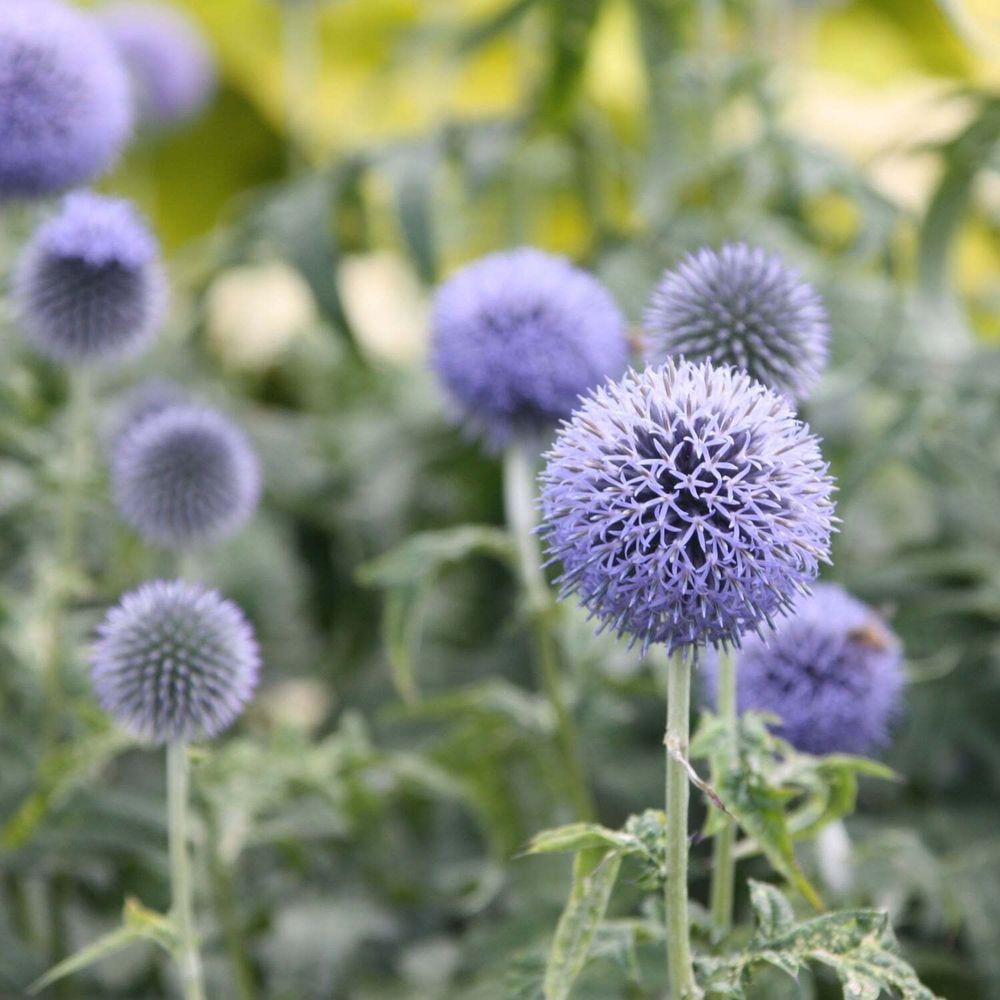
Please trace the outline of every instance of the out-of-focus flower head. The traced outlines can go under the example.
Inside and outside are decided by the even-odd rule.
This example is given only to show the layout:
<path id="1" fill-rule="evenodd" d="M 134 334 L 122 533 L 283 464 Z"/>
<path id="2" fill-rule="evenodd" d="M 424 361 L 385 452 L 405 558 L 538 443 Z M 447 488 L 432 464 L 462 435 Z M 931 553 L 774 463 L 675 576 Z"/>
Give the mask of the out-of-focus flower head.
<path id="1" fill-rule="evenodd" d="M 257 686 L 261 660 L 253 631 L 239 607 L 216 592 L 182 581 L 150 581 L 124 596 L 103 620 L 91 652 L 91 674 L 95 692 L 103 708 L 133 736 L 157 744 L 215 736 L 230 726 L 244 710 Z"/>
<path id="2" fill-rule="evenodd" d="M 790 615 L 759 636 L 748 637 L 737 657 L 737 694 L 739 711 L 757 710 L 772 713 L 782 720 L 776 732 L 801 751 L 816 754 L 841 753 L 866 753 L 883 748 L 888 742 L 890 726 L 899 713 L 905 678 L 900 641 L 877 613 L 835 584 L 817 584 L 811 595 L 800 599 Z M 717 669 L 713 660 L 707 661 L 706 688 L 714 700 L 717 686 Z"/>
<path id="3" fill-rule="evenodd" d="M 67 195 L 58 213 L 40 226 L 22 252 L 14 279 L 13 298 L 20 327 L 27 340 L 50 359 L 63 363 L 104 363 L 129 358 L 146 346 L 160 328 L 166 310 L 167 288 L 156 239 L 128 201 L 82 191 Z"/>
<path id="4" fill-rule="evenodd" d="M 135 428 L 143 421 L 172 407 L 186 404 L 188 400 L 185 390 L 177 383 L 165 378 L 154 377 L 147 379 L 125 393 L 110 405 L 103 427 L 103 436 L 106 446 L 112 451 L 123 434 Z"/>
<path id="5" fill-rule="evenodd" d="M 202 32 L 192 20 L 170 5 L 142 0 L 122 0 L 111 4 L 100 12 L 101 21 L 128 68 L 135 88 L 140 121 L 155 128 L 169 127 L 193 118 L 208 104 L 215 92 L 216 70 L 212 53 Z"/>
<path id="6" fill-rule="evenodd" d="M 825 309 L 817 292 L 778 257 L 744 244 L 726 244 L 718 251 L 704 248 L 684 258 L 675 270 L 665 272 L 646 311 L 647 358 L 651 364 L 660 364 L 670 357 L 735 366 L 762 383 L 799 401 L 812 391 L 826 363 L 829 328 Z"/>
<path id="7" fill-rule="evenodd" d="M 624 318 L 608 291 L 592 276 L 563 259 L 529 247 L 486 256 L 462 268 L 439 288 L 433 305 L 431 363 L 468 429 L 482 437 L 490 446 L 501 446 L 517 435 L 544 432 L 573 411 L 581 394 L 623 371 L 629 357 Z"/>
<path id="8" fill-rule="evenodd" d="M 119 437 L 113 451 L 111 469 L 115 503 L 124 520 L 148 541 L 171 549 L 183 549 L 201 543 L 220 540 L 235 533 L 255 511 L 260 495 L 260 471 L 257 457 L 242 430 L 226 416 L 210 408 L 186 405 L 169 407 L 154 415 L 145 417 Z"/>
<path id="9" fill-rule="evenodd" d="M 0 198 L 38 197 L 92 180 L 113 166 L 129 137 L 134 116 L 128 76 L 122 61 L 91 15 L 58 0 L 6 1 L 0 4 Z"/>
<path id="10" fill-rule="evenodd" d="M 564 595 L 573 593 L 602 625 L 646 644 L 657 642 L 676 650 L 706 644 L 739 644 L 741 638 L 786 610 L 828 557 L 833 521 L 832 485 L 817 440 L 795 416 L 786 400 L 733 368 L 671 361 L 595 390 L 559 432 L 543 473 L 544 532 L 553 558 L 561 562 Z"/>

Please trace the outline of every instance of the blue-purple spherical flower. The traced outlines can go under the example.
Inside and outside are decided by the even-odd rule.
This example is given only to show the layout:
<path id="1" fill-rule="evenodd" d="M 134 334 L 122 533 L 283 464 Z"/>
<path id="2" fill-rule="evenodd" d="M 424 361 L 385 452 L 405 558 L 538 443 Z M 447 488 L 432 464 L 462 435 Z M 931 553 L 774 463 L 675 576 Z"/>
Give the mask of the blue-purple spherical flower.
<path id="1" fill-rule="evenodd" d="M 665 272 L 645 314 L 648 362 L 658 365 L 670 357 L 735 366 L 767 386 L 797 400 L 806 398 L 817 382 L 826 363 L 829 331 L 826 311 L 817 292 L 778 257 L 744 244 L 726 244 L 718 251 L 704 248 L 684 258 L 675 270 Z"/>
<path id="2" fill-rule="evenodd" d="M 128 358 L 147 346 L 162 325 L 168 294 L 157 241 L 130 202 L 83 191 L 67 195 L 58 213 L 39 227 L 20 256 L 14 280 L 13 298 L 20 329 L 30 344 L 50 359 L 64 363 L 103 363 Z"/>
<path id="3" fill-rule="evenodd" d="M 257 686 L 261 659 L 253 631 L 239 607 L 215 591 L 180 580 L 147 582 L 124 596 L 103 620 L 91 652 L 91 674 L 95 692 L 103 708 L 134 736 L 157 744 L 215 736 L 230 726 L 241 714 Z"/>
<path id="4" fill-rule="evenodd" d="M 899 712 L 905 680 L 901 644 L 880 615 L 836 585 L 820 584 L 798 602 L 790 615 L 760 636 L 748 637 L 737 658 L 737 695 L 739 711 L 757 710 L 774 714 L 782 720 L 776 732 L 801 751 L 816 754 L 841 753 L 865 754 L 887 745 L 891 723 Z M 706 686 L 713 700 L 716 692 L 717 670 L 713 660 L 707 663 Z"/>
<path id="5" fill-rule="evenodd" d="M 111 470 L 115 503 L 124 520 L 148 541 L 168 548 L 179 549 L 223 539 L 234 533 L 250 518 L 258 503 L 260 491 L 260 472 L 257 457 L 245 434 L 231 419 L 213 409 L 192 405 L 172 406 L 142 420 L 116 440 Z"/>
<path id="6" fill-rule="evenodd" d="M 216 80 L 215 66 L 211 51 L 202 33 L 192 20 L 170 5 L 140 0 L 124 0 L 105 7 L 100 14 L 104 26 L 128 68 L 134 83 L 140 120 L 156 128 L 168 127 L 188 120 L 201 111 L 213 96 Z"/>
<path id="7" fill-rule="evenodd" d="M 40 196 L 91 180 L 112 167 L 130 134 L 133 114 L 129 80 L 122 61 L 91 15 L 58 0 L 6 0 L 0 4 L 0 198 Z"/>
<path id="8" fill-rule="evenodd" d="M 788 608 L 798 591 L 814 579 L 820 562 L 827 560 L 833 523 L 832 484 L 817 441 L 783 398 L 735 369 L 668 360 L 664 366 L 634 373 L 594 391 L 559 432 L 543 473 L 544 530 L 552 557 L 562 563 L 564 593 L 574 593 L 601 624 L 646 644 L 663 643 L 673 649 L 709 644 L 734 644 Z"/>
<path id="9" fill-rule="evenodd" d="M 624 319 L 610 294 L 595 278 L 561 258 L 529 247 L 487 256 L 464 267 L 443 284 L 436 295 L 433 312 L 432 365 L 468 428 L 492 445 L 502 445 L 515 435 L 542 432 L 570 413 L 583 392 L 622 372 L 629 358 Z"/>

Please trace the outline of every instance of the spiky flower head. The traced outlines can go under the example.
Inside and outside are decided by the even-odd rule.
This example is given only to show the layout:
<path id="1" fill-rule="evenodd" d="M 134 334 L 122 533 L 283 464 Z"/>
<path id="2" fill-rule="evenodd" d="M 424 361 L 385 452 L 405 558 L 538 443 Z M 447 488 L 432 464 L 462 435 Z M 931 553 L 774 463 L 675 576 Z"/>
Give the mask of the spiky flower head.
<path id="1" fill-rule="evenodd" d="M 799 600 L 791 614 L 760 636 L 748 637 L 737 657 L 737 695 L 739 711 L 757 710 L 775 714 L 782 720 L 776 732 L 801 751 L 816 754 L 839 753 L 868 753 L 886 746 L 891 723 L 899 712 L 905 680 L 901 643 L 879 614 L 835 584 L 817 584 L 810 595 Z M 706 688 L 714 701 L 717 689 L 717 667 L 712 660 L 707 661 Z"/>
<path id="2" fill-rule="evenodd" d="M 809 396 L 826 363 L 829 331 L 826 312 L 818 293 L 782 260 L 760 248 L 739 244 L 726 244 L 718 251 L 704 248 L 684 258 L 676 270 L 665 272 L 646 312 L 647 358 L 651 364 L 661 364 L 668 358 L 684 357 L 691 361 L 710 360 L 719 365 L 733 365 L 769 387 L 799 401 Z"/>
<path id="3" fill-rule="evenodd" d="M 169 127 L 191 119 L 206 106 L 215 91 L 216 75 L 214 59 L 203 34 L 194 22 L 173 6 L 142 0 L 123 0 L 106 6 L 101 12 L 101 20 L 131 74 L 137 95 L 139 116 L 144 123 L 156 128 Z"/>
<path id="4" fill-rule="evenodd" d="M 144 348 L 159 330 L 166 309 L 167 289 L 157 241 L 130 202 L 83 191 L 66 196 L 58 213 L 40 226 L 19 257 L 13 287 L 14 304 L 22 333 L 36 349 L 54 361 L 70 364 L 101 363 L 124 360 Z"/>
<path id="5" fill-rule="evenodd" d="M 215 591 L 180 580 L 147 582 L 125 595 L 103 620 L 91 651 L 91 675 L 96 695 L 104 709 L 135 737 L 158 744 L 215 736 L 230 726 L 241 714 L 257 686 L 261 659 L 253 631 L 239 607 Z"/>
<path id="6" fill-rule="evenodd" d="M 113 165 L 130 134 L 133 116 L 129 80 L 122 62 L 92 16 L 58 0 L 6 0 L 0 4 L 0 198 L 37 197 L 90 181 Z"/>
<path id="7" fill-rule="evenodd" d="M 114 500 L 123 519 L 148 541 L 175 550 L 228 537 L 245 524 L 257 506 L 260 490 L 259 462 L 244 432 L 231 420 L 214 409 L 192 405 L 172 406 L 141 420 L 116 441 L 111 466 Z"/>
<path id="8" fill-rule="evenodd" d="M 432 316 L 432 365 L 468 428 L 493 446 L 500 446 L 516 435 L 544 431 L 572 412 L 580 395 L 606 378 L 618 376 L 627 364 L 628 350 L 623 317 L 608 291 L 593 277 L 565 260 L 530 247 L 488 255 L 459 270 L 437 291 Z"/>
<path id="9" fill-rule="evenodd" d="M 746 632 L 757 629 L 787 608 L 799 590 L 816 577 L 819 563 L 827 559 L 833 523 L 832 484 L 817 441 L 783 398 L 735 369 L 668 360 L 664 366 L 634 373 L 594 391 L 559 432 L 543 473 L 544 530 L 552 557 L 562 562 L 564 594 L 575 592 L 585 607 L 605 626 L 644 643 L 665 643 L 670 649 L 737 643 Z"/>

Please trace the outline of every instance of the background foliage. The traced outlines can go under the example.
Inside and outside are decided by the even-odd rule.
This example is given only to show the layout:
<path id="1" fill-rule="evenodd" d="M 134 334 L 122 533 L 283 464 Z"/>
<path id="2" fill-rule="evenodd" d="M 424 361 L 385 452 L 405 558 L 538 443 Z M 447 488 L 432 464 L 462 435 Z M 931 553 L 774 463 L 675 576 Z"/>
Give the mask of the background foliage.
<path id="1" fill-rule="evenodd" d="M 265 646 L 266 686 L 246 721 L 198 762 L 199 894 L 212 997 L 537 998 L 546 951 L 568 887 L 569 860 L 521 854 L 537 830 L 570 821 L 551 717 L 537 690 L 502 523 L 499 468 L 451 427 L 422 359 L 427 290 L 462 259 L 522 241 L 573 254 L 605 278 L 634 322 L 660 270 L 700 243 L 743 237 L 781 251 L 819 285 L 833 314 L 834 362 L 808 412 L 839 478 L 841 527 L 831 576 L 892 614 L 909 653 L 909 705 L 889 760 L 901 782 L 863 781 L 854 819 L 856 880 L 841 904 L 887 908 L 906 955 L 932 990 L 953 1000 L 1000 996 L 1000 562 L 1000 354 L 1000 95 L 1000 32 L 987 2 L 912 0 L 688 3 L 676 0 L 341 0 L 323 8 L 320 85 L 295 100 L 283 71 L 279 5 L 258 0 L 185 1 L 212 36 L 224 68 L 222 93 L 201 122 L 138 147 L 107 186 L 138 198 L 171 251 L 176 298 L 170 330 L 152 357 L 98 385 L 102 406 L 84 460 L 67 465 L 61 443 L 75 421 L 60 374 L 27 355 L 5 316 L 0 337 L 0 995 L 15 997 L 50 964 L 117 925 L 126 897 L 162 911 L 167 899 L 162 760 L 127 743 L 96 710 L 84 673 L 84 639 L 110 600 L 164 565 L 117 523 L 108 501 L 101 431 L 114 395 L 147 373 L 172 376 L 239 414 L 266 464 L 266 505 L 245 534 L 201 558 L 199 571 L 249 610 Z M 612 830 L 661 801 L 662 700 L 658 670 L 563 607 L 559 623 L 602 822 Z M 630 856 L 575 997 L 656 997 L 662 971 L 653 920 L 639 918 L 648 873 Z M 144 941 L 52 988 L 68 997 L 160 997 L 173 974 L 146 934 Z M 68 751 L 42 755 L 39 649 L 56 640 L 69 651 Z M 83 497 L 82 564 L 68 581 L 57 567 L 52 525 L 67 489 Z M 836 996 L 836 978 L 760 979 L 760 996 Z M 59 636 L 45 633 L 50 588 L 69 586 L 76 600 Z M 264 266 L 276 313 L 257 327 L 239 306 L 262 279 Z M 10 211 L 2 217 L 4 271 L 32 219 Z M 757 887 L 752 903 L 766 934 L 785 927 L 782 906 Z M 752 859 L 740 873 L 765 878 L 769 867 Z M 148 931 L 136 902 L 130 925 Z"/>

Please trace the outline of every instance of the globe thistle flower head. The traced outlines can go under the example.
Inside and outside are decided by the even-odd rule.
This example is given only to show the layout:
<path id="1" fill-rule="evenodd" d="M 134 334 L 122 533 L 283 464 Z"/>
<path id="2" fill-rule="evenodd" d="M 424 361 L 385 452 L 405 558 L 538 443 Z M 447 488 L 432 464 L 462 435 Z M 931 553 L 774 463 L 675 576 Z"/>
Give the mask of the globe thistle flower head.
<path id="1" fill-rule="evenodd" d="M 432 319 L 432 365 L 468 428 L 492 446 L 501 446 L 514 436 L 542 432 L 572 412 L 581 394 L 609 377 L 620 375 L 628 360 L 624 319 L 609 293 L 595 278 L 571 265 L 567 260 L 529 247 L 490 255 L 465 266 L 441 286 L 435 298 Z"/>
<path id="2" fill-rule="evenodd" d="M 899 713 L 905 680 L 901 643 L 878 614 L 837 585 L 819 584 L 795 606 L 791 614 L 760 636 L 749 636 L 737 657 L 737 696 L 739 711 L 757 710 L 774 714 L 782 720 L 776 732 L 802 752 L 817 754 L 840 753 L 865 754 L 887 746 L 891 724 Z M 706 672 L 706 689 L 713 701 L 717 692 L 717 667 L 709 660 Z"/>
<path id="3" fill-rule="evenodd" d="M 155 238 L 129 202 L 88 192 L 76 192 L 66 197 L 58 213 L 38 228 L 19 258 L 12 293 L 21 331 L 32 346 L 54 361 L 70 364 L 104 363 L 126 359 L 144 348 L 158 331 L 165 313 L 167 300 L 166 283 Z"/>
<path id="4" fill-rule="evenodd" d="M 675 270 L 665 272 L 646 312 L 647 358 L 651 364 L 660 364 L 671 356 L 735 366 L 767 386 L 798 401 L 808 397 L 826 364 L 829 328 L 825 309 L 817 292 L 779 258 L 745 244 L 726 244 L 718 252 L 706 247 L 686 257 Z"/>
<path id="5" fill-rule="evenodd" d="M 553 560 L 561 561 L 564 596 L 573 592 L 601 624 L 647 645 L 663 642 L 672 650 L 733 644 L 786 610 L 800 589 L 816 577 L 820 561 L 827 561 L 833 525 L 832 483 L 816 440 L 783 398 L 734 369 L 671 361 L 596 389 L 558 433 L 542 477 L 543 528 Z"/>
<path id="6" fill-rule="evenodd" d="M 130 134 L 133 116 L 129 81 L 122 62 L 91 16 L 59 0 L 33 0 L 29 3 L 8 1 L 0 4 L 0 198 L 38 197 L 89 181 L 112 167 Z"/>
<path id="7" fill-rule="evenodd" d="M 256 507 L 260 492 L 260 472 L 257 457 L 243 432 L 229 418 L 212 409 L 193 405 L 171 406 L 154 415 L 139 419 L 135 426 L 121 435 L 114 447 L 111 470 L 114 500 L 124 520 L 149 542 L 173 549 L 184 549 L 196 544 L 220 540 L 233 534 L 249 519 Z"/>
<path id="8" fill-rule="evenodd" d="M 215 592 L 180 580 L 147 582 L 124 596 L 103 620 L 91 651 L 91 676 L 97 698 L 104 709 L 135 737 L 157 744 L 215 736 L 230 726 L 241 714 L 257 687 L 261 658 L 252 629 L 238 606 Z"/>
<path id="9" fill-rule="evenodd" d="M 213 56 L 200 29 L 176 8 L 160 3 L 124 0 L 104 8 L 101 13 L 102 23 L 130 72 L 137 97 L 137 109 L 142 122 L 154 128 L 166 128 L 194 118 L 208 103 L 215 92 L 216 74 Z"/>

